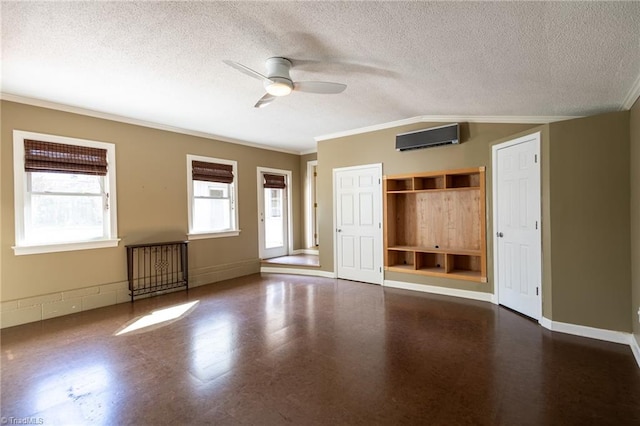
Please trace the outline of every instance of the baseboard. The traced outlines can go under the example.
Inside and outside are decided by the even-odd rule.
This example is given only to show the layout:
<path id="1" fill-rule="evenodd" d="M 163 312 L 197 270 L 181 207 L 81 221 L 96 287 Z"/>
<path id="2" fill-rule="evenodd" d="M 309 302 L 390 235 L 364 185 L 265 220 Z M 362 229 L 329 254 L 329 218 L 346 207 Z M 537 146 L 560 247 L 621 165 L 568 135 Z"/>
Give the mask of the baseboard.
<path id="1" fill-rule="evenodd" d="M 189 272 L 189 285 L 191 288 L 209 284 L 252 274 L 259 272 L 260 263 L 259 259 L 252 259 L 231 263 L 212 266 L 191 270 Z"/>
<path id="2" fill-rule="evenodd" d="M 112 283 L 29 297 L 0 303 L 0 329 L 24 324 L 89 310 L 131 301 L 127 280 L 122 282 Z M 259 259 L 244 261 L 191 270 L 189 270 L 189 287 L 192 288 L 259 272 Z M 184 291 L 184 286 L 180 288 L 165 290 L 137 297 L 137 299 L 156 296 L 177 291 Z"/>
<path id="3" fill-rule="evenodd" d="M 542 317 L 539 323 L 544 327 L 552 331 L 600 340 L 628 345 L 631 345 L 632 334 L 618 331 L 602 329 L 574 324 L 559 322 L 550 320 L 546 317 Z"/>
<path id="4" fill-rule="evenodd" d="M 290 255 L 309 254 L 307 255 L 319 255 L 319 251 L 317 249 L 313 249 L 307 248 L 309 249 L 297 249 L 290 252 Z"/>
<path id="5" fill-rule="evenodd" d="M 490 293 L 479 292 L 473 291 L 428 285 L 389 280 L 383 280 L 383 286 L 388 287 L 423 292 L 442 295 L 458 297 L 469 299 L 489 302 L 494 303 L 494 295 Z"/>
<path id="6" fill-rule="evenodd" d="M 328 278 L 336 278 L 336 274 L 334 272 L 326 271 L 315 269 L 290 268 L 286 267 L 267 267 L 263 266 L 259 269 L 261 273 L 286 274 L 299 275 L 312 276 Z"/>
<path id="7" fill-rule="evenodd" d="M 130 301 L 128 282 L 108 283 L 101 285 L 69 290 L 41 295 L 4 302 L 0 303 L 0 329 L 48 319 Z"/>
<path id="8" fill-rule="evenodd" d="M 635 358 L 637 363 L 640 369 L 640 342 L 639 344 L 638 339 L 635 334 L 631 334 L 630 339 L 630 346 Z"/>

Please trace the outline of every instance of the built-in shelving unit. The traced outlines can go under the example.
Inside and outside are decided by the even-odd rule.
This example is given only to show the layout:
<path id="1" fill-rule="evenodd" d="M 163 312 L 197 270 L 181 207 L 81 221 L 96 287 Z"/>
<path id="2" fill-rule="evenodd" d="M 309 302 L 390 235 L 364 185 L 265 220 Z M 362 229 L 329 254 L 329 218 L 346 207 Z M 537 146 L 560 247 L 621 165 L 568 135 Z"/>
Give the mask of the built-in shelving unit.
<path id="1" fill-rule="evenodd" d="M 452 278 L 486 283 L 486 242 L 485 167 L 391 176 L 384 176 L 385 208 L 384 228 L 385 248 L 385 270 Z"/>

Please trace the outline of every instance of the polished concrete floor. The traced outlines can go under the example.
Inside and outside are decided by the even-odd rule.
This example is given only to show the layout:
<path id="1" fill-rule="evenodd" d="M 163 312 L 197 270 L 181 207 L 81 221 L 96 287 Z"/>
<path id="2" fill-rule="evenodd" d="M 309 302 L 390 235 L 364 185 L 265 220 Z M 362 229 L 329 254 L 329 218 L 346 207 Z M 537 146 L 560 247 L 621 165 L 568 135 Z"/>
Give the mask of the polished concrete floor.
<path id="1" fill-rule="evenodd" d="M 627 346 L 550 332 L 530 320 L 492 304 L 387 288 L 348 281 L 286 275 L 255 275 L 181 292 L 1 330 L 1 414 L 4 419 L 30 419 L 46 425 L 102 424 L 113 425 L 253 424 L 258 425 L 285 424 L 310 425 L 318 424 L 533 425 L 640 425 L 640 370 Z M 140 317 L 147 326 L 128 332 Z"/>

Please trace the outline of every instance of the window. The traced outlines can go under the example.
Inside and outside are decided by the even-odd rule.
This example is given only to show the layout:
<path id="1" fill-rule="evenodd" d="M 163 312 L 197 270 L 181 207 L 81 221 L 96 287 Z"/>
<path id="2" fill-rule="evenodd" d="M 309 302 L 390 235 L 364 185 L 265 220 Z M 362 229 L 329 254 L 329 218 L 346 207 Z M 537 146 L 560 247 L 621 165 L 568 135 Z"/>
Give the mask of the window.
<path id="1" fill-rule="evenodd" d="M 15 130 L 14 135 L 14 194 L 16 237 L 15 254 L 19 255 L 118 246 L 117 236 L 115 182 L 115 144 L 105 143 Z"/>
<path id="2" fill-rule="evenodd" d="M 187 155 L 188 186 L 189 234 L 190 239 L 221 237 L 226 236 L 234 236 L 239 234 L 237 206 L 237 186 L 235 182 L 237 171 L 237 161 Z"/>

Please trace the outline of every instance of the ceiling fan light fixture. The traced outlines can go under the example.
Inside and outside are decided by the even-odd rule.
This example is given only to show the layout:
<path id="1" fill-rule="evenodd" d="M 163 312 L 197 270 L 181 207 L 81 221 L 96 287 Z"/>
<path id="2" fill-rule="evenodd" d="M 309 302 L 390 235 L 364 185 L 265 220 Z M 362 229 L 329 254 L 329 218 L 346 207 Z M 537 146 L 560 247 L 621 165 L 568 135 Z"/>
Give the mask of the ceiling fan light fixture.
<path id="1" fill-rule="evenodd" d="M 281 96 L 285 96 L 290 94 L 292 90 L 292 85 L 287 82 L 283 82 L 275 81 L 265 85 L 266 90 L 270 95 L 279 97 Z"/>

